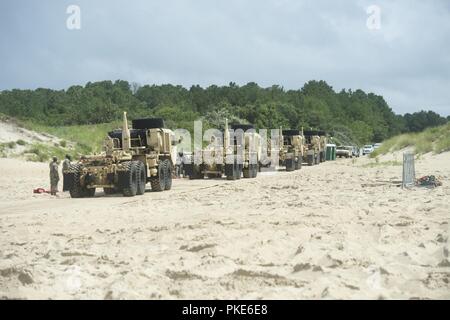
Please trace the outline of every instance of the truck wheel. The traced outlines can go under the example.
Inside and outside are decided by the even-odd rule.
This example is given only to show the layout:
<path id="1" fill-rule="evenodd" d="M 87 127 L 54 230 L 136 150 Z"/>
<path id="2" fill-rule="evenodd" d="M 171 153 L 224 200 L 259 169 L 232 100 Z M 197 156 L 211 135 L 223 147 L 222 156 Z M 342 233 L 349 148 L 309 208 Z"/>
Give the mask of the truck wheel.
<path id="1" fill-rule="evenodd" d="M 78 164 L 71 164 L 69 168 L 69 174 L 73 177 L 72 181 L 72 185 L 71 185 L 69 190 L 71 198 L 81 198 L 85 196 L 86 190 L 81 184 L 80 180 L 81 176 L 80 172 L 81 166 Z"/>
<path id="2" fill-rule="evenodd" d="M 111 195 L 117 193 L 117 190 L 114 188 L 103 188 L 103 190 L 106 196 L 107 195 Z"/>
<path id="3" fill-rule="evenodd" d="M 170 190 L 172 185 L 172 166 L 171 162 L 167 159 L 165 161 L 164 159 L 165 171 L 165 190 Z"/>
<path id="4" fill-rule="evenodd" d="M 235 169 L 236 180 L 242 179 L 241 178 L 243 167 L 243 165 L 235 164 L 235 167 L 236 171 Z"/>
<path id="5" fill-rule="evenodd" d="M 150 179 L 151 187 L 152 191 L 160 192 L 161 191 L 165 190 L 165 168 L 164 161 L 160 161 L 157 168 L 157 176 L 152 176 Z"/>
<path id="6" fill-rule="evenodd" d="M 302 157 L 300 156 L 297 161 L 296 163 L 295 170 L 300 170 L 302 166 Z"/>
<path id="7" fill-rule="evenodd" d="M 286 158 L 285 163 L 286 171 L 291 172 L 289 171 L 294 171 L 295 167 L 295 156 L 294 158 L 293 154 L 286 154 Z"/>
<path id="8" fill-rule="evenodd" d="M 307 155 L 307 160 L 308 166 L 313 166 L 314 164 L 314 154 L 312 155 Z"/>
<path id="9" fill-rule="evenodd" d="M 233 164 L 225 164 L 225 171 L 226 179 L 229 180 L 236 180 L 238 176 L 238 171 L 237 164 L 235 163 Z"/>
<path id="10" fill-rule="evenodd" d="M 94 197 L 96 189 L 94 188 L 88 188 L 90 189 L 86 189 L 85 192 L 84 196 L 87 197 Z"/>
<path id="11" fill-rule="evenodd" d="M 143 195 L 145 192 L 146 182 L 147 176 L 146 172 L 146 168 L 143 162 L 141 161 L 137 161 L 138 175 L 138 179 L 137 190 L 136 194 L 139 195 Z"/>
<path id="12" fill-rule="evenodd" d="M 192 175 L 193 169 L 194 164 L 190 163 L 185 163 L 187 164 L 183 164 L 182 172 L 183 171 L 184 171 L 183 173 L 183 177 L 190 177 Z"/>
<path id="13" fill-rule="evenodd" d="M 247 168 L 243 168 L 243 177 L 246 178 L 252 178 L 253 173 L 253 169 L 251 164 L 249 164 Z"/>
<path id="14" fill-rule="evenodd" d="M 192 167 L 191 172 L 189 176 L 189 179 L 192 180 L 200 179 L 204 179 L 204 174 L 203 174 L 201 166 L 193 164 L 192 163 Z"/>
<path id="15" fill-rule="evenodd" d="M 247 168 L 243 168 L 242 173 L 243 171 L 243 177 L 246 178 L 254 178 L 258 175 L 257 174 L 258 169 L 257 164 L 249 164 Z"/>
<path id="16" fill-rule="evenodd" d="M 122 183 L 122 192 L 124 196 L 128 197 L 132 197 L 136 195 L 137 193 L 138 184 L 139 180 L 139 168 L 136 161 L 130 161 L 132 162 L 127 162 L 124 164 L 126 168 L 126 171 L 122 172 L 121 173 L 121 177 L 119 177 L 119 179 Z"/>
<path id="17" fill-rule="evenodd" d="M 250 177 L 255 178 L 256 178 L 258 173 L 259 167 L 258 169 L 258 164 L 253 164 L 252 167 L 252 176 Z"/>

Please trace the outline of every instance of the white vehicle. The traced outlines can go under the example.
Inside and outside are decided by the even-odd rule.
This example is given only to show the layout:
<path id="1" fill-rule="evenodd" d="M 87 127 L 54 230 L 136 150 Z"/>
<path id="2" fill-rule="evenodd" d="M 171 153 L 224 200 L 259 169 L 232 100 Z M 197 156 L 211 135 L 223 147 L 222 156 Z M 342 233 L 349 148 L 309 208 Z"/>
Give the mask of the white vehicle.
<path id="1" fill-rule="evenodd" d="M 380 143 L 375 143 L 373 146 L 374 150 L 378 149 L 382 144 Z"/>
<path id="2" fill-rule="evenodd" d="M 353 146 L 340 146 L 336 148 L 336 156 L 340 158 L 343 157 L 348 158 L 352 158 L 353 156 Z"/>
<path id="3" fill-rule="evenodd" d="M 373 152 L 374 151 L 374 147 L 371 145 L 365 145 L 363 148 L 363 155 L 369 154 Z"/>

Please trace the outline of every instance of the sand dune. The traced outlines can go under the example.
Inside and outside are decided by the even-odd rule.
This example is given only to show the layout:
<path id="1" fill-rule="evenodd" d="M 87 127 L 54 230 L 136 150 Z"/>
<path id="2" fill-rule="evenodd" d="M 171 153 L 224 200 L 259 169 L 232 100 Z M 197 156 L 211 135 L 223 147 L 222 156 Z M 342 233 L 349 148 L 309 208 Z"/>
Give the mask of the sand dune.
<path id="1" fill-rule="evenodd" d="M 401 166 L 364 167 L 368 159 L 333 161 L 294 172 L 262 173 L 255 179 L 234 181 L 218 180 L 191 181 L 183 179 L 175 180 L 171 191 L 160 193 L 149 192 L 140 197 L 103 196 L 100 190 L 94 199 L 70 199 L 66 193 L 52 199 L 49 195 L 32 195 L 32 188 L 48 185 L 47 165 L 0 158 L 0 298 L 82 299 L 226 299 L 307 299 L 450 298 L 449 226 L 450 210 L 450 152 L 436 156 L 426 155 L 416 165 L 417 175 L 434 174 L 440 176 L 444 186 L 434 189 L 403 190 L 396 185 L 401 176 Z"/>

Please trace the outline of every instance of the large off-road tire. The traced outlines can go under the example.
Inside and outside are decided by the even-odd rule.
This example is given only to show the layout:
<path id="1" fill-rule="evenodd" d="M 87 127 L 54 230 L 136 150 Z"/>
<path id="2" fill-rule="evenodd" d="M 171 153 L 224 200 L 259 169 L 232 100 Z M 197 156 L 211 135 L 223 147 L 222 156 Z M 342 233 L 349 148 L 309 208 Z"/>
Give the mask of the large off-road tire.
<path id="1" fill-rule="evenodd" d="M 165 183 L 165 190 L 170 190 L 172 186 L 172 175 L 173 171 L 171 162 L 167 159 L 163 161 L 164 165 Z"/>
<path id="2" fill-rule="evenodd" d="M 157 168 L 157 175 L 150 178 L 151 187 L 152 191 L 159 192 L 164 191 L 165 189 L 165 181 L 166 183 L 165 174 L 166 169 L 165 171 L 164 161 L 160 161 Z"/>
<path id="3" fill-rule="evenodd" d="M 314 154 L 308 154 L 307 157 L 307 162 L 308 166 L 313 166 L 314 164 Z"/>
<path id="4" fill-rule="evenodd" d="M 204 174 L 202 171 L 202 167 L 198 165 L 192 164 L 192 167 L 191 172 L 189 176 L 190 181 L 191 180 L 204 179 Z"/>
<path id="5" fill-rule="evenodd" d="M 321 160 L 320 158 L 321 162 L 325 162 L 326 160 L 326 153 L 327 152 L 323 151 L 321 153 Z"/>
<path id="6" fill-rule="evenodd" d="M 297 161 L 295 163 L 295 170 L 300 170 L 302 166 L 302 158 L 303 157 L 299 156 Z"/>
<path id="7" fill-rule="evenodd" d="M 320 164 L 320 153 L 317 153 L 315 159 L 315 163 L 316 165 Z"/>
<path id="8" fill-rule="evenodd" d="M 217 179 L 221 178 L 222 174 L 220 173 L 207 173 L 206 176 L 210 179 Z"/>
<path id="9" fill-rule="evenodd" d="M 103 188 L 104 194 L 106 195 L 110 195 L 118 193 L 118 191 L 114 188 Z"/>
<path id="10" fill-rule="evenodd" d="M 243 168 L 243 177 L 246 178 L 251 178 L 252 176 L 252 165 L 250 164 L 246 167 L 248 168 Z"/>
<path id="11" fill-rule="evenodd" d="M 258 173 L 258 164 L 251 164 L 250 167 L 250 177 L 248 178 L 256 178 Z"/>
<path id="12" fill-rule="evenodd" d="M 242 164 L 236 164 L 236 171 L 235 169 L 236 180 L 242 179 L 241 178 L 242 174 L 243 166 Z"/>
<path id="13" fill-rule="evenodd" d="M 242 165 L 238 165 L 236 162 L 233 164 L 225 164 L 225 173 L 227 180 L 236 180 L 240 179 L 242 170 Z"/>
<path id="14" fill-rule="evenodd" d="M 185 163 L 187 164 L 183 164 L 182 173 L 183 171 L 183 177 L 190 177 L 192 175 L 193 169 L 194 164 L 192 163 Z"/>
<path id="15" fill-rule="evenodd" d="M 138 175 L 137 191 L 136 194 L 139 195 L 143 195 L 145 192 L 146 184 L 147 180 L 147 176 L 145 164 L 141 161 L 137 161 Z"/>
<path id="16" fill-rule="evenodd" d="M 137 161 L 130 161 L 124 163 L 126 170 L 119 173 L 119 181 L 122 188 L 122 194 L 127 197 L 132 197 L 137 194 L 138 182 L 139 178 L 138 173 L 139 169 Z"/>
<path id="17" fill-rule="evenodd" d="M 290 172 L 295 170 L 295 156 L 294 158 L 293 154 L 289 154 L 289 156 L 287 155 L 285 162 L 286 171 Z"/>
<path id="18" fill-rule="evenodd" d="M 235 180 L 235 164 L 225 164 L 225 171 L 226 179 L 229 180 Z"/>
<path id="19" fill-rule="evenodd" d="M 88 197 L 94 197 L 95 195 L 95 193 L 96 189 L 94 188 L 87 188 L 85 191 L 85 195 L 83 196 Z"/>
<path id="20" fill-rule="evenodd" d="M 136 119 L 132 120 L 132 125 L 133 129 L 146 129 L 161 128 L 165 128 L 165 123 L 163 119 L 161 118 L 145 118 L 143 119 Z"/>
<path id="21" fill-rule="evenodd" d="M 258 174 L 259 171 L 260 173 L 260 169 L 259 164 L 254 164 L 254 176 L 252 177 L 256 178 Z"/>
<path id="22" fill-rule="evenodd" d="M 72 164 L 69 166 L 68 175 L 72 175 L 72 181 L 71 185 L 69 189 L 70 195 L 73 198 L 81 198 L 85 196 L 85 191 L 86 189 L 81 186 L 81 180 L 80 182 L 81 174 L 81 166 L 78 164 Z"/>
<path id="23" fill-rule="evenodd" d="M 246 178 L 255 178 L 257 175 L 258 169 L 258 165 L 256 164 L 249 164 L 247 168 L 243 168 L 242 173 L 243 171 L 243 177 Z"/>

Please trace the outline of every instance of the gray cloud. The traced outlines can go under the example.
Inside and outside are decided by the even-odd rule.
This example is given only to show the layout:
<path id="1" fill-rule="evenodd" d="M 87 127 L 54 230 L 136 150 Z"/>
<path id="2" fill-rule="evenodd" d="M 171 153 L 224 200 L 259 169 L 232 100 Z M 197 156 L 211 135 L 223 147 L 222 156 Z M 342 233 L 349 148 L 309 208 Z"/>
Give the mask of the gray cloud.
<path id="1" fill-rule="evenodd" d="M 325 80 L 337 90 L 344 88 L 361 89 L 383 95 L 392 108 L 399 113 L 411 112 L 426 108 L 446 115 L 450 114 L 450 5 L 447 0 L 423 1 L 354 0 L 348 1 L 249 0 L 245 1 L 229 0 L 108 1 L 104 0 L 86 1 L 1 1 L 0 38 L 0 89 L 48 87 L 58 89 L 90 81 L 123 79 L 143 83 L 173 83 L 188 86 L 193 85 L 226 84 L 231 81 L 243 84 L 252 80 L 263 86 L 278 84 L 288 89 L 300 88 L 308 79 Z M 69 4 L 80 5 L 83 24 L 81 30 L 71 31 L 66 29 L 66 9 Z M 381 30 L 366 29 L 366 8 L 374 3 L 381 8 Z"/>

